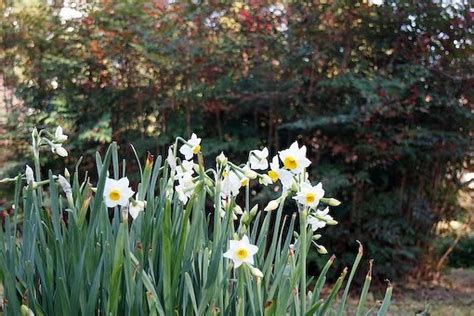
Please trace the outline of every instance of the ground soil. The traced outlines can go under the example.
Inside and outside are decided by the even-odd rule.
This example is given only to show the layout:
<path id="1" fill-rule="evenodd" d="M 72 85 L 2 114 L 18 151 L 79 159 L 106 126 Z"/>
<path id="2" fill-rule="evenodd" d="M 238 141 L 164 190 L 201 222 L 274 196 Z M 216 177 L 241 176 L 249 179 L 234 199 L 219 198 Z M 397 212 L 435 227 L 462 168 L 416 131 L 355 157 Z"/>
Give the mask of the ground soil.
<path id="1" fill-rule="evenodd" d="M 412 281 L 405 285 L 395 284 L 392 299 L 392 303 L 389 309 L 389 315 L 420 315 L 443 316 L 474 316 L 474 268 L 468 269 L 448 269 L 438 282 L 419 282 Z M 377 305 L 377 300 L 383 298 L 383 293 L 370 295 L 367 305 Z M 353 308 L 349 315 L 353 315 L 358 302 L 356 296 L 348 302 Z M 369 313 L 369 315 L 376 315 L 377 309 L 375 308 L 373 313 Z"/>

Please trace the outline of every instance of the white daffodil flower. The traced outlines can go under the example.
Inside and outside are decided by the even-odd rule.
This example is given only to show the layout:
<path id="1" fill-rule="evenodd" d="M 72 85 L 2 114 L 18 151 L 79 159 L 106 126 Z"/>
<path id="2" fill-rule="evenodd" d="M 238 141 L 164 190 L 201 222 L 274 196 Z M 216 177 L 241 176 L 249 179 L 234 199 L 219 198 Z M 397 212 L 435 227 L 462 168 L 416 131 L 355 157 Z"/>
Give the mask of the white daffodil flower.
<path id="1" fill-rule="evenodd" d="M 263 175 L 259 175 L 259 183 L 265 186 L 272 184 L 273 182 L 270 176 L 266 174 L 261 174 Z"/>
<path id="2" fill-rule="evenodd" d="M 61 144 L 51 143 L 51 148 L 52 152 L 57 154 L 58 155 L 62 157 L 66 157 L 68 156 L 68 152 L 66 150 Z"/>
<path id="3" fill-rule="evenodd" d="M 236 173 L 232 171 L 229 171 L 224 173 L 224 178 L 221 185 L 221 197 L 223 198 L 234 197 L 238 195 L 241 185 L 241 183 L 239 178 Z"/>
<path id="4" fill-rule="evenodd" d="M 173 148 L 170 146 L 168 149 L 168 155 L 166 159 L 168 163 L 169 167 L 170 165 L 171 170 L 175 170 L 177 165 L 176 162 L 176 157 L 174 155 Z"/>
<path id="5" fill-rule="evenodd" d="M 127 177 L 124 177 L 118 180 L 107 178 L 104 189 L 104 199 L 107 207 L 114 207 L 118 205 L 123 206 L 127 206 L 129 203 L 129 199 L 134 195 L 134 191 L 129 187 L 129 181 Z"/>
<path id="6" fill-rule="evenodd" d="M 290 188 L 293 181 L 293 174 L 289 171 L 280 167 L 279 163 L 278 156 L 274 156 L 270 165 L 270 170 L 268 171 L 268 175 L 271 179 L 273 183 L 278 182 L 276 181 L 280 180 L 284 188 Z"/>
<path id="7" fill-rule="evenodd" d="M 320 200 L 324 195 L 324 190 L 321 183 L 318 183 L 315 187 L 310 184 L 305 182 L 301 184 L 301 185 L 295 197 L 293 197 L 296 201 L 303 205 L 307 206 L 311 208 L 315 208 L 318 204 Z"/>
<path id="8" fill-rule="evenodd" d="M 250 244 L 248 237 L 244 235 L 241 240 L 231 240 L 229 249 L 223 255 L 224 257 L 232 260 L 235 268 L 240 267 L 243 263 L 247 263 L 251 265 L 255 264 L 253 256 L 258 252 L 258 247 L 254 245 Z"/>
<path id="9" fill-rule="evenodd" d="M 196 134 L 194 133 L 193 133 L 188 141 L 180 147 L 179 152 L 184 156 L 186 160 L 188 160 L 192 159 L 193 155 L 195 155 L 199 153 L 201 149 L 201 138 L 198 138 Z"/>
<path id="10" fill-rule="evenodd" d="M 61 143 L 67 140 L 68 138 L 68 136 L 64 134 L 63 135 L 63 130 L 61 126 L 58 126 L 55 131 L 54 140 L 60 143 Z"/>
<path id="11" fill-rule="evenodd" d="M 178 195 L 179 200 L 184 204 L 186 204 L 193 193 L 196 185 L 193 180 L 192 177 L 185 177 L 178 179 L 179 183 L 175 188 L 175 190 Z"/>
<path id="12" fill-rule="evenodd" d="M 311 228 L 313 232 L 321 228 L 323 228 L 326 226 L 326 222 L 316 217 L 312 216 L 308 216 L 307 223 L 308 221 L 308 225 L 311 225 Z"/>
<path id="13" fill-rule="evenodd" d="M 308 167 L 312 163 L 306 156 L 306 146 L 299 147 L 299 146 L 296 140 L 290 147 L 289 149 L 284 150 L 279 153 L 279 155 L 284 167 L 285 168 L 295 174 L 298 174 L 302 172 L 304 168 Z"/>
<path id="14" fill-rule="evenodd" d="M 134 200 L 136 201 L 132 201 L 129 206 L 129 213 L 133 219 L 136 219 L 140 213 L 141 212 L 143 212 L 146 206 L 146 201 L 138 201 Z"/>
<path id="15" fill-rule="evenodd" d="M 176 175 L 178 179 L 185 179 L 183 178 L 189 179 L 187 178 L 192 178 L 194 173 L 194 163 L 191 161 L 184 160 L 180 165 L 176 167 Z"/>
<path id="16" fill-rule="evenodd" d="M 338 222 L 334 220 L 332 216 L 328 214 L 329 212 L 329 207 L 326 207 L 323 211 L 319 210 L 316 211 L 314 215 L 314 217 L 315 217 L 320 220 L 323 221 L 329 225 L 336 225 L 337 223 Z"/>
<path id="17" fill-rule="evenodd" d="M 34 173 L 32 169 L 32 168 L 27 165 L 26 164 L 25 175 L 28 186 L 31 182 L 33 185 L 35 181 L 34 178 Z"/>
<path id="18" fill-rule="evenodd" d="M 261 150 L 253 150 L 250 152 L 249 157 L 250 168 L 256 170 L 266 170 L 268 167 L 268 163 L 267 159 L 269 152 L 268 154 L 268 150 L 266 147 Z"/>

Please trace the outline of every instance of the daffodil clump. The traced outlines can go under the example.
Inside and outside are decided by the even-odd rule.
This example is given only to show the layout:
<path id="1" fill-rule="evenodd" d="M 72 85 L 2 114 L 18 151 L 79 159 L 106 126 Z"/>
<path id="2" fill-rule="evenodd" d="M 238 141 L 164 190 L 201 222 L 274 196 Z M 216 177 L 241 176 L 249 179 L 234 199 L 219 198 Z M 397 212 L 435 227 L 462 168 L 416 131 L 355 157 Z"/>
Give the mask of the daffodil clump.
<path id="1" fill-rule="evenodd" d="M 330 208 L 341 204 L 338 200 L 326 196 L 322 183 L 311 183 L 307 170 L 311 162 L 306 156 L 306 147 L 294 142 L 289 148 L 276 153 L 271 159 L 268 148 L 251 150 L 245 163 L 233 163 L 222 152 L 212 164 L 204 160 L 200 138 L 193 134 L 189 140 L 178 138 L 169 148 L 165 159 L 148 154 L 144 167 L 136 154 L 136 163 L 140 172 L 139 184 L 131 183 L 126 173 L 128 162 L 119 160 L 117 144 L 111 144 L 105 156 L 96 155 L 97 179 L 80 172 L 80 160 L 75 166 L 72 175 L 67 168 L 63 174 L 43 173 L 39 162 L 40 148 L 47 145 L 56 154 L 65 157 L 67 153 L 62 144 L 68 139 L 59 126 L 52 135 L 45 130 L 32 132 L 34 167 L 26 166 L 23 174 L 1 182 L 16 182 L 15 209 L 5 219 L 0 235 L 0 279 L 4 289 L 0 307 L 6 314 L 43 315 L 144 315 L 322 315 L 330 311 L 342 316 L 351 282 L 362 255 L 361 246 L 338 304 L 337 296 L 348 271 L 344 270 L 328 296 L 321 295 L 326 273 L 334 260 L 333 255 L 317 278 L 307 278 L 306 257 L 311 248 L 323 255 L 327 253 L 326 247 L 317 243 L 320 229 L 338 223 L 330 214 Z M 278 197 L 263 207 L 251 204 L 250 187 L 272 186 Z M 365 310 L 365 301 L 371 276 L 369 269 L 357 311 L 358 316 Z M 380 310 L 381 315 L 386 313 L 391 293 L 390 286 Z M 284 207 L 294 215 L 284 216 Z"/>

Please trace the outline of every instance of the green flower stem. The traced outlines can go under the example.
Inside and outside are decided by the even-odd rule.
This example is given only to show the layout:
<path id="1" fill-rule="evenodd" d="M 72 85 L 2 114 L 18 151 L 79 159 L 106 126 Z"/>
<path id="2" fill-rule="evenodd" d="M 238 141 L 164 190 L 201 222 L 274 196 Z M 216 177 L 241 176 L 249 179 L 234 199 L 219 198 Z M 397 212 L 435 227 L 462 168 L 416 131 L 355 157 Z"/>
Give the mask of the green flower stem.
<path id="1" fill-rule="evenodd" d="M 246 196 L 245 203 L 245 210 L 248 212 L 250 212 L 250 198 L 249 194 L 250 195 L 249 185 L 248 183 L 245 187 L 245 198 Z"/>
<path id="2" fill-rule="evenodd" d="M 237 315 L 240 316 L 245 316 L 245 270 L 243 270 L 247 268 L 245 265 L 242 265 L 239 270 L 238 273 L 237 286 L 238 284 L 238 305 L 237 303 L 238 308 Z"/>
<path id="3" fill-rule="evenodd" d="M 308 210 L 304 209 L 299 212 L 300 226 L 300 235 L 299 239 L 300 255 L 301 280 L 300 283 L 300 293 L 301 315 L 304 316 L 306 313 L 306 270 L 307 248 L 307 227 L 306 229 L 307 223 L 307 211 Z"/>
<path id="4" fill-rule="evenodd" d="M 32 147 L 34 159 L 35 174 L 35 178 L 37 183 L 41 183 L 41 174 L 40 163 L 39 148 L 39 144 L 36 143 L 38 142 L 33 140 L 33 144 L 38 144 L 37 145 Z M 37 186 L 37 191 L 39 200 L 41 206 L 43 203 L 43 197 L 42 190 L 41 186 Z"/>

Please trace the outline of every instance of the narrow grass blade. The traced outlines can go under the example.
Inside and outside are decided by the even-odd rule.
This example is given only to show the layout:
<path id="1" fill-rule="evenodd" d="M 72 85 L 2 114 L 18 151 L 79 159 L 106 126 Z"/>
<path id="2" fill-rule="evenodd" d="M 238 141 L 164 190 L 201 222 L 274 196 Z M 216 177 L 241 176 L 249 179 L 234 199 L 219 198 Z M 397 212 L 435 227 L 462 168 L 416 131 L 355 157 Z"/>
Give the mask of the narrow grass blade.
<path id="1" fill-rule="evenodd" d="M 384 316 L 387 314 L 388 308 L 390 304 L 392 293 L 392 289 L 393 289 L 391 284 L 390 281 L 387 280 L 388 284 L 384 299 L 380 308 L 377 314 L 377 316 Z"/>
<path id="2" fill-rule="evenodd" d="M 369 269 L 364 282 L 362 290 L 357 309 L 356 314 L 356 316 L 360 316 L 362 315 L 364 311 L 367 294 L 370 286 L 372 275 L 372 270 L 373 260 L 369 260 Z"/>
<path id="3" fill-rule="evenodd" d="M 352 280 L 354 276 L 361 259 L 363 255 L 363 248 L 362 244 L 358 241 L 357 242 L 359 245 L 358 253 L 353 264 L 346 286 L 337 312 L 337 316 L 342 316 L 345 309 L 345 305 L 348 295 Z"/>

